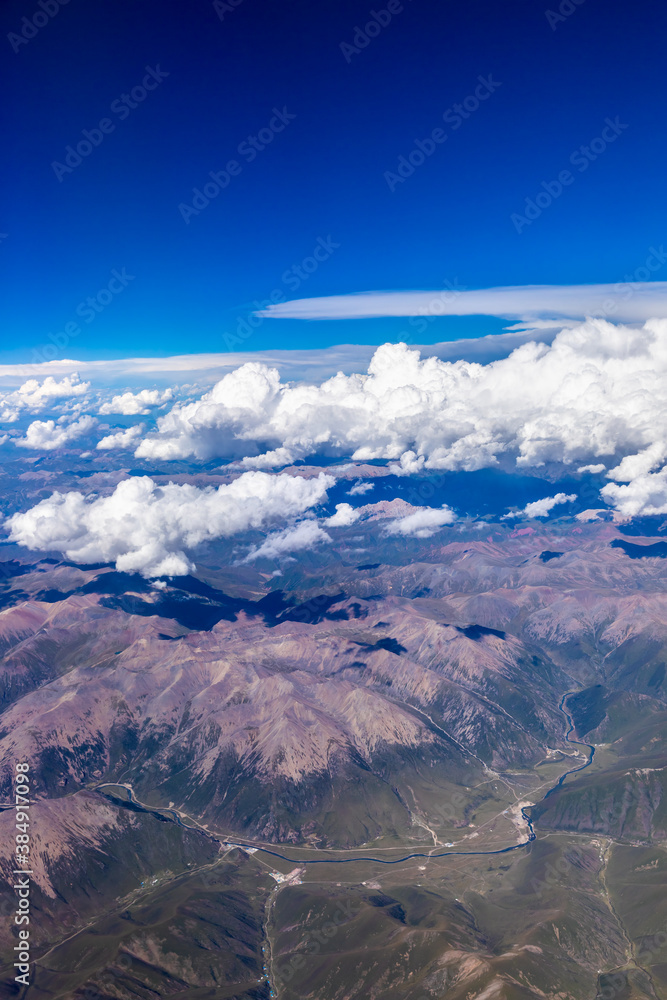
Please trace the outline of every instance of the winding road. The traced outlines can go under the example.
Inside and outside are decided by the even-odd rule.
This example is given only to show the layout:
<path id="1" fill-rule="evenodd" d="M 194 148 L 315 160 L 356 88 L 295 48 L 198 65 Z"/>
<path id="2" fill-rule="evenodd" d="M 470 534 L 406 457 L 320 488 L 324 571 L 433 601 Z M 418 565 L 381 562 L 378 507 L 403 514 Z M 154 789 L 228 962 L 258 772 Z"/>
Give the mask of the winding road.
<path id="1" fill-rule="evenodd" d="M 364 856 L 340 859 L 329 858 L 321 859 L 290 857 L 269 848 L 252 843 L 244 843 L 217 836 L 192 821 L 193 825 L 183 823 L 180 812 L 170 807 L 150 807 L 138 801 L 135 797 L 131 786 L 118 782 L 107 782 L 95 786 L 92 790 L 105 794 L 101 789 L 111 787 L 121 787 L 125 789 L 129 797 L 127 805 L 139 811 L 171 817 L 172 821 L 183 828 L 192 832 L 199 832 L 215 842 L 228 845 L 233 848 L 256 851 L 297 865 L 336 864 L 371 862 L 386 865 L 396 865 L 415 859 L 426 858 L 426 859 L 456 856 L 502 855 L 519 849 L 529 845 L 536 837 L 532 821 L 525 811 L 527 807 L 522 808 L 521 814 L 527 824 L 529 833 L 527 840 L 500 849 L 472 851 L 447 851 L 439 853 L 429 853 L 417 852 L 392 860 Z M 581 772 L 592 764 L 595 753 L 595 747 L 582 741 L 570 738 L 575 728 L 572 718 L 564 707 L 567 699 L 573 692 L 565 692 L 558 707 L 565 717 L 569 727 L 565 734 L 566 741 L 588 749 L 590 753 L 585 763 L 562 774 L 554 785 L 543 797 L 543 802 L 558 789 L 569 775 Z M 114 796 L 107 795 L 115 804 L 124 805 L 123 801 Z"/>

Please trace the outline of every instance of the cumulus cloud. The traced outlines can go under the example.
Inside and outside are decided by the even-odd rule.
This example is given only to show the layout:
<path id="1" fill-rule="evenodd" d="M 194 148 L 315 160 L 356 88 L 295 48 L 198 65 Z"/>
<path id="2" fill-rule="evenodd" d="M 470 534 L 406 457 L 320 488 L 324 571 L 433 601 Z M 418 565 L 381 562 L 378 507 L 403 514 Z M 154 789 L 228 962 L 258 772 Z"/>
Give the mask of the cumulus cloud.
<path id="1" fill-rule="evenodd" d="M 115 385 L 121 380 L 137 388 L 149 381 L 164 379 L 179 383 L 179 392 L 193 396 L 197 391 L 203 392 L 229 372 L 250 361 L 258 361 L 281 370 L 284 379 L 324 380 L 342 370 L 348 374 L 365 370 L 375 351 L 374 345 L 348 344 L 329 348 L 314 347 L 301 350 L 274 350 L 195 354 L 167 357 L 126 358 L 85 361 L 68 359 L 30 364 L 0 365 L 0 389 L 15 382 L 16 378 L 66 374 L 80 371 L 96 385 Z M 522 324 L 520 330 L 422 346 L 423 353 L 447 360 L 465 359 L 485 362 L 506 356 L 516 347 L 529 340 L 550 342 L 563 324 L 552 321 L 542 331 L 537 323 Z"/>
<path id="2" fill-rule="evenodd" d="M 105 436 L 96 445 L 96 450 L 102 450 L 125 449 L 134 447 L 144 432 L 144 426 L 140 424 Z"/>
<path id="3" fill-rule="evenodd" d="M 636 479 L 653 470 L 663 463 L 667 454 L 667 439 L 655 442 L 645 449 L 634 455 L 625 456 L 621 462 L 607 473 L 608 478 L 621 482 L 629 482 Z"/>
<path id="4" fill-rule="evenodd" d="M 667 461 L 667 319 L 651 319 L 641 327 L 616 325 L 599 318 L 581 322 L 565 320 L 565 329 L 550 336 L 550 342 L 526 341 L 507 355 L 485 362 L 424 357 L 404 344 L 384 345 L 376 350 L 365 373 L 336 374 L 317 383 L 282 381 L 277 369 L 256 359 L 228 372 L 202 398 L 176 403 L 157 422 L 157 430 L 137 441 L 136 456 L 153 461 L 189 459 L 237 461 L 245 469 L 273 469 L 313 457 L 386 461 L 394 475 L 416 475 L 434 471 L 470 471 L 494 467 L 525 472 L 543 468 L 552 479 L 561 474 L 595 475 L 606 472 L 615 483 L 642 483 Z M 40 384 L 34 379 L 0 401 L 0 414 L 11 422 L 29 399 L 32 405 L 66 390 L 78 398 L 87 386 L 74 374 L 60 371 Z M 51 449 L 71 440 L 82 425 L 35 421 L 18 446 Z M 114 398 L 132 397 L 131 407 L 147 407 L 165 398 L 161 390 L 142 390 Z M 118 431 L 101 447 L 128 446 L 135 432 Z M 563 313 L 578 298 L 559 288 Z M 602 496 L 613 505 L 624 495 L 608 489 Z M 633 296 L 646 304 L 642 288 Z"/>
<path id="5" fill-rule="evenodd" d="M 359 495 L 363 495 L 373 490 L 375 485 L 371 482 L 367 482 L 357 481 L 348 492 L 348 495 L 352 496 Z"/>
<path id="6" fill-rule="evenodd" d="M 20 414 L 18 408 L 8 404 L 4 401 L 0 401 L 0 423 L 10 423 L 18 421 Z"/>
<path id="7" fill-rule="evenodd" d="M 17 390 L 0 397 L 0 422 L 14 422 L 19 419 L 22 410 L 32 413 L 42 412 L 53 400 L 84 396 L 90 388 L 90 382 L 81 382 L 77 373 L 65 376 L 59 381 L 52 376 L 48 376 L 41 384 L 37 379 L 32 378 L 23 383 Z"/>
<path id="8" fill-rule="evenodd" d="M 313 455 L 389 461 L 394 473 L 413 474 L 430 470 L 469 471 L 502 465 L 524 471 L 549 466 L 568 468 L 617 462 L 667 438 L 667 320 L 652 320 L 639 329 L 619 326 L 597 319 L 561 331 L 550 345 L 526 342 L 507 357 L 486 364 L 425 358 L 403 344 L 378 347 L 366 374 L 337 375 L 319 384 L 282 384 L 277 370 L 253 361 L 228 374 L 198 401 L 175 405 L 136 449 L 136 457 L 152 459 L 239 459 L 258 465 L 284 465 Z"/>
<path id="9" fill-rule="evenodd" d="M 291 527 L 270 535 L 260 546 L 252 550 L 245 559 L 246 562 L 262 558 L 275 559 L 295 551 L 314 548 L 315 546 L 324 542 L 331 542 L 331 537 L 313 520 L 304 520 Z"/>
<path id="10" fill-rule="evenodd" d="M 604 472 L 606 467 L 605 467 L 604 463 L 596 463 L 581 466 L 576 469 L 577 473 L 581 474 L 585 474 L 587 473 L 595 475 Z"/>
<path id="11" fill-rule="evenodd" d="M 115 414 L 130 415 L 146 415 L 153 409 L 161 406 L 173 399 L 173 391 L 170 387 L 161 392 L 156 389 L 150 390 L 144 389 L 136 393 L 128 391 L 120 395 L 116 395 L 109 401 L 102 404 L 98 410 L 101 415 Z"/>
<path id="12" fill-rule="evenodd" d="M 261 529 L 302 515 L 326 499 L 326 490 L 334 484 L 334 478 L 323 474 L 309 479 L 282 474 L 274 476 L 261 472 L 246 472 L 230 484 L 203 490 L 188 484 L 159 486 L 149 477 L 135 477 L 122 481 L 108 497 L 89 497 L 79 492 L 55 493 L 26 512 L 13 515 L 5 523 L 11 541 L 36 551 L 60 551 L 75 563 L 114 562 L 119 571 L 140 573 L 146 577 L 181 575 L 193 571 L 194 565 L 188 553 L 204 542 L 229 537 L 250 529 Z"/>
<path id="13" fill-rule="evenodd" d="M 667 467 L 663 467 L 660 471 L 653 473 L 648 472 L 640 475 L 627 485 L 619 485 L 615 483 L 611 483 L 602 488 L 601 493 L 604 499 L 609 503 L 622 515 L 626 517 L 661 515 L 667 513 Z"/>
<path id="14" fill-rule="evenodd" d="M 386 528 L 387 533 L 393 535 L 412 536 L 418 538 L 428 538 L 437 532 L 440 528 L 453 523 L 456 519 L 456 515 L 446 504 L 439 509 L 435 508 L 422 508 L 404 517 L 391 521 Z"/>
<path id="15" fill-rule="evenodd" d="M 290 464 L 292 460 L 291 452 L 287 449 L 281 447 L 257 456 L 246 456 L 241 461 L 241 465 L 245 468 L 267 468 L 272 469 Z"/>
<path id="16" fill-rule="evenodd" d="M 81 382 L 77 373 L 74 373 L 70 376 L 65 376 L 59 381 L 49 376 L 41 383 L 35 379 L 30 379 L 20 386 L 16 394 L 17 399 L 30 408 L 42 408 L 50 399 L 83 396 L 90 388 L 90 382 Z"/>
<path id="17" fill-rule="evenodd" d="M 89 416 L 83 416 L 79 419 L 71 423 L 65 423 L 61 417 L 57 422 L 52 420 L 43 421 L 37 420 L 30 423 L 23 438 L 16 439 L 15 444 L 20 447 L 37 450 L 50 451 L 63 447 L 91 431 L 97 425 L 97 421 Z"/>
<path id="18" fill-rule="evenodd" d="M 521 511 L 505 514 L 503 519 L 521 518 L 525 517 L 529 518 L 546 517 L 555 506 L 575 501 L 577 498 L 576 494 L 566 494 L 562 491 L 551 497 L 544 498 L 528 503 Z"/>
<path id="19" fill-rule="evenodd" d="M 641 322 L 667 313 L 667 282 L 634 282 L 631 286 L 627 283 L 568 286 L 537 285 L 500 287 L 475 290 L 454 290 L 373 292 L 296 300 L 270 305 L 256 314 L 261 317 L 311 320 L 316 319 L 355 319 L 390 316 L 485 315 L 540 322 L 557 319 L 582 320 L 590 316 L 611 316 L 621 322 Z"/>
<path id="20" fill-rule="evenodd" d="M 413 450 L 409 449 L 402 454 L 398 463 L 390 463 L 388 467 L 390 472 L 398 476 L 405 476 L 418 474 L 422 472 L 426 461 L 425 456 L 423 455 L 418 456 Z"/>
<path id="21" fill-rule="evenodd" d="M 335 513 L 323 522 L 329 527 L 345 527 L 354 523 L 360 518 L 360 512 L 347 503 L 336 503 Z"/>

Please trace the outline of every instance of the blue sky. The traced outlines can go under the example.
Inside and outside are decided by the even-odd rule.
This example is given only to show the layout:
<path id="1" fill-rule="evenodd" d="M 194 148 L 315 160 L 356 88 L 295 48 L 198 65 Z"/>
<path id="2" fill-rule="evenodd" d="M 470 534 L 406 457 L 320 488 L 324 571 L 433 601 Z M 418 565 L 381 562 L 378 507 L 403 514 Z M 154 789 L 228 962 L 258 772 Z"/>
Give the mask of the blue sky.
<path id="1" fill-rule="evenodd" d="M 393 14 L 356 53 L 347 48 L 385 3 L 244 0 L 217 10 L 209 0 L 166 6 L 150 0 L 130 8 L 105 0 L 88 5 L 72 0 L 36 30 L 21 22 L 41 8 L 12 0 L 3 6 L 3 65 L 11 96 L 2 114 L 10 152 L 0 230 L 6 292 L 1 310 L 3 361 L 29 360 L 46 346 L 54 357 L 93 358 L 213 351 L 326 347 L 338 343 L 378 343 L 401 336 L 405 319 L 305 322 L 266 319 L 242 344 L 234 341 L 241 321 L 273 293 L 292 299 L 373 290 L 440 288 L 448 281 L 470 288 L 533 283 L 565 284 L 621 281 L 641 264 L 666 233 L 663 173 L 667 93 L 662 80 L 665 10 L 647 0 L 636 3 L 564 0 L 562 21 L 547 17 L 544 2 L 393 3 Z M 438 319 L 420 339 L 427 342 L 500 331 L 502 320 L 474 317 Z M 520 233 L 510 218 L 568 168 L 574 179 Z M 402 183 L 386 177 L 439 127 L 447 136 Z M 231 160 L 237 162 L 225 188 L 195 215 L 181 209 Z M 107 131 L 80 163 L 64 171 L 66 147 L 76 145 L 105 118 Z M 580 147 L 599 150 L 606 118 L 627 126 L 582 170 Z M 451 109 L 473 95 L 481 79 L 495 81 L 492 92 L 464 119 Z M 68 322 L 80 331 L 64 339 Z M 253 153 L 247 137 L 260 135 Z"/>

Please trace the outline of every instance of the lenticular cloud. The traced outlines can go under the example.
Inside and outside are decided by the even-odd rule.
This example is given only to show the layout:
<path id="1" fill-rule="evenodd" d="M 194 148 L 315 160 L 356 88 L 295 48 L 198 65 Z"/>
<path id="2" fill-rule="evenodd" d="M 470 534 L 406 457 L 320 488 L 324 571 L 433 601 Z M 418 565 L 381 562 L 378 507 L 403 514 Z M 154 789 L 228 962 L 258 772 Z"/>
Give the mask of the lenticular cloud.
<path id="1" fill-rule="evenodd" d="M 276 467 L 313 455 L 392 460 L 395 470 L 407 475 L 426 470 L 475 470 L 498 465 L 501 460 L 523 470 L 554 464 L 577 467 L 604 458 L 608 467 L 667 438 L 667 320 L 650 320 L 639 330 L 596 319 L 562 331 L 549 346 L 532 342 L 522 345 L 506 358 L 485 365 L 465 361 L 445 362 L 433 357 L 422 360 L 418 351 L 401 344 L 379 347 L 366 374 L 337 375 L 319 385 L 283 384 L 276 369 L 252 362 L 228 374 L 197 402 L 176 406 L 158 421 L 158 431 L 142 440 L 136 456 L 154 459 L 215 458 L 240 459 L 245 466 Z"/>
<path id="2" fill-rule="evenodd" d="M 254 471 L 245 473 L 230 484 L 208 489 L 200 489 L 189 484 L 158 486 L 150 477 L 136 477 L 121 482 L 110 496 L 90 499 L 78 492 L 55 493 L 26 512 L 13 515 L 6 523 L 12 541 L 34 550 L 63 552 L 70 559 L 78 563 L 113 562 L 120 571 L 141 573 L 145 577 L 184 575 L 195 568 L 187 553 L 203 542 L 234 535 L 252 528 L 259 529 L 299 516 L 326 499 L 326 491 L 335 481 L 324 474 L 309 479 Z"/>

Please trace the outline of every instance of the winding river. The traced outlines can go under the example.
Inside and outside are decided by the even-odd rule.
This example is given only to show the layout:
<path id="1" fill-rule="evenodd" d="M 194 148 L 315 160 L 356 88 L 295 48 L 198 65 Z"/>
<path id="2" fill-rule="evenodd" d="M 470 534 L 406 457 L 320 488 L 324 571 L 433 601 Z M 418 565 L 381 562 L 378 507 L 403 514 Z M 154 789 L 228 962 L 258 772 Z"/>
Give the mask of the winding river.
<path id="1" fill-rule="evenodd" d="M 329 864 L 339 864 L 363 862 L 371 862 L 386 865 L 396 865 L 413 859 L 457 856 L 501 855 L 523 848 L 536 839 L 533 823 L 524 808 L 520 811 L 529 831 L 527 840 L 507 847 L 494 850 L 464 851 L 447 851 L 439 853 L 414 852 L 397 859 L 390 860 L 367 856 L 339 859 L 330 858 L 321 859 L 290 857 L 269 848 L 219 837 L 198 826 L 190 826 L 183 821 L 179 813 L 175 809 L 164 807 L 149 807 L 138 801 L 129 785 L 109 782 L 98 785 L 92 790 L 99 791 L 106 787 L 123 787 L 128 795 L 129 802 L 136 810 L 168 817 L 178 825 L 191 832 L 197 832 L 220 844 L 226 844 L 234 848 L 256 851 L 298 865 Z M 565 702 L 573 692 L 566 692 L 561 699 L 558 707 L 565 717 L 568 727 L 565 736 L 566 741 L 574 745 L 585 747 L 590 752 L 585 763 L 563 773 L 551 789 L 546 793 L 541 801 L 544 801 L 558 789 L 569 775 L 581 772 L 591 765 L 595 752 L 595 746 L 570 737 L 575 727 L 572 718 L 565 708 Z M 123 805 L 123 801 L 113 796 L 106 796 L 113 799 L 115 804 Z"/>

